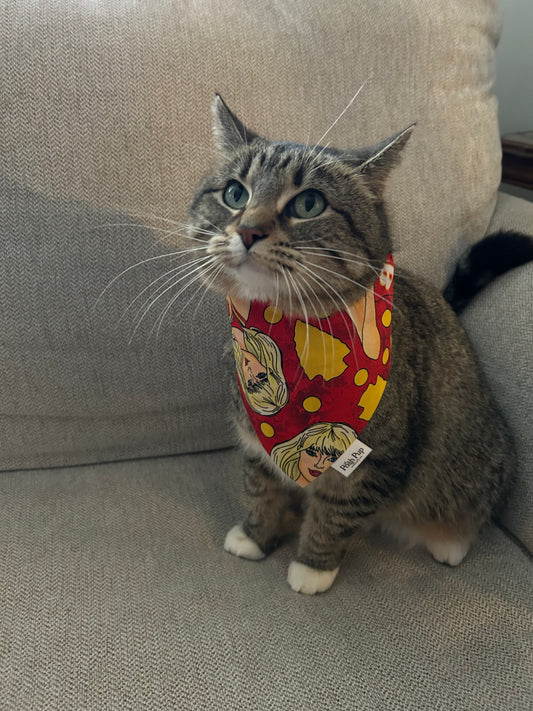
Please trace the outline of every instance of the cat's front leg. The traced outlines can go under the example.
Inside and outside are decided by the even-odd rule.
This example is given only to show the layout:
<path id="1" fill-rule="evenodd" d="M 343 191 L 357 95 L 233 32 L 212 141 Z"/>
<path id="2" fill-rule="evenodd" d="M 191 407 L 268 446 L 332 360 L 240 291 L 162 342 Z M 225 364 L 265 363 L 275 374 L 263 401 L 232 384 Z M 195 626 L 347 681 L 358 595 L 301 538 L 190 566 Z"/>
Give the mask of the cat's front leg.
<path id="1" fill-rule="evenodd" d="M 351 496 L 340 496 L 329 494 L 324 490 L 319 489 L 310 495 L 300 533 L 299 544 L 296 560 L 289 565 L 287 581 L 294 591 L 306 594 L 314 594 L 328 590 L 334 582 L 346 550 L 348 539 L 361 528 L 366 519 L 375 512 L 375 506 L 366 498 L 365 503 Z"/>
<path id="2" fill-rule="evenodd" d="M 247 500 L 247 515 L 243 523 L 235 526 L 228 532 L 224 545 L 225 550 L 235 555 L 254 560 L 259 560 L 277 548 L 285 536 L 298 530 L 302 515 L 301 492 L 296 486 L 293 490 L 288 489 L 272 471 L 268 469 L 260 459 L 255 457 L 247 457 L 245 462 L 244 481 Z"/>

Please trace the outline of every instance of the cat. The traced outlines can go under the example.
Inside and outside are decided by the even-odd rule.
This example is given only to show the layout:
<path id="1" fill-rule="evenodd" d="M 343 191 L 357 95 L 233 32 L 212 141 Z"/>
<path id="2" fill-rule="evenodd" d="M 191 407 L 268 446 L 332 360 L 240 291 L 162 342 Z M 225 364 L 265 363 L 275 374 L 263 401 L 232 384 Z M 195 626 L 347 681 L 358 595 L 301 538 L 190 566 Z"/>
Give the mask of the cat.
<path id="1" fill-rule="evenodd" d="M 248 416 L 254 408 L 251 395 L 267 387 L 269 367 L 244 344 L 243 311 L 256 304 L 269 304 L 272 324 L 282 315 L 304 324 L 309 335 L 310 323 L 324 323 L 354 304 L 362 305 L 360 327 L 386 296 L 373 298 L 374 285 L 387 276 L 386 263 L 393 251 L 383 195 L 390 170 L 397 164 L 414 128 L 414 124 L 375 146 L 352 151 L 264 139 L 247 128 L 217 94 L 213 106 L 215 140 L 219 149 L 216 167 L 198 186 L 189 208 L 189 237 L 204 244 L 210 270 L 205 286 L 228 298 L 230 314 L 239 316 L 233 342 L 237 367 L 243 361 L 250 379 L 241 372 L 233 387 L 236 428 L 244 455 L 244 478 L 247 501 L 246 519 L 228 532 L 224 546 L 229 553 L 256 561 L 271 553 L 289 534 L 299 534 L 296 558 L 289 565 L 287 580 L 293 590 L 307 594 L 323 592 L 332 586 L 352 536 L 379 526 L 407 543 L 424 545 L 436 561 L 454 566 L 462 561 L 482 526 L 500 509 L 510 489 L 517 461 L 511 434 L 493 398 L 468 339 L 453 310 L 435 287 L 418 277 L 403 272 L 394 276 L 390 369 L 381 399 L 360 437 L 373 449 L 347 478 L 332 467 L 331 451 L 319 451 L 318 445 L 308 446 L 305 455 L 321 465 L 311 472 L 315 478 L 305 489 L 295 483 L 266 451 Z M 273 383 L 278 399 L 276 412 L 284 408 L 288 397 L 279 381 Z M 260 416 L 266 422 L 273 411 Z"/>

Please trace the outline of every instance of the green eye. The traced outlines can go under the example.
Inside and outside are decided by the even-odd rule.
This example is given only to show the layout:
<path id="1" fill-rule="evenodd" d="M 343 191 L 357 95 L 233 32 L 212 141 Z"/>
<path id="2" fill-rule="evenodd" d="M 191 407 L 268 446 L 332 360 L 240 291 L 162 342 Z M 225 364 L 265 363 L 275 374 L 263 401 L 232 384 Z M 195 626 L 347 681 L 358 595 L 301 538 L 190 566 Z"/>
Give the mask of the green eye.
<path id="1" fill-rule="evenodd" d="M 249 194 L 245 187 L 240 182 L 233 180 L 228 183 L 224 191 L 223 196 L 224 203 L 233 209 L 241 209 L 245 207 L 249 199 Z"/>
<path id="2" fill-rule="evenodd" d="M 289 216 L 301 219 L 308 219 L 316 217 L 322 213 L 327 206 L 327 202 L 321 193 L 312 189 L 303 191 L 299 194 L 291 201 L 287 207 Z"/>

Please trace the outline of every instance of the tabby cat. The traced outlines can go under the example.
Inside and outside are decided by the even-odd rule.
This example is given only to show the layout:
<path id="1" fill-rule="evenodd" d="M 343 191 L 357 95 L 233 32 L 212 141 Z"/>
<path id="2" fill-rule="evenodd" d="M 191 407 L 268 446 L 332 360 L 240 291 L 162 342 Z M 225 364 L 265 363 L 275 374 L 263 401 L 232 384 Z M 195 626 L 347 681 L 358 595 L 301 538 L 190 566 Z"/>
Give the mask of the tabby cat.
<path id="1" fill-rule="evenodd" d="M 190 238 L 203 241 L 211 269 L 205 285 L 226 297 L 234 325 L 234 346 L 238 376 L 235 388 L 235 420 L 245 459 L 246 519 L 227 533 L 225 550 L 255 561 L 271 553 L 288 534 L 299 532 L 298 552 L 287 573 L 291 589 L 310 595 L 331 587 L 352 535 L 379 525 L 408 543 L 424 545 L 436 561 L 454 566 L 462 562 L 479 530 L 501 504 L 509 488 L 516 463 L 512 439 L 492 397 L 469 342 L 452 309 L 432 285 L 413 275 L 396 274 L 392 298 L 374 288 L 392 275 L 392 248 L 383 196 L 388 173 L 396 165 L 413 129 L 413 125 L 375 146 L 353 151 L 267 140 L 248 130 L 217 95 L 214 103 L 215 137 L 220 152 L 215 170 L 199 185 L 189 209 Z M 332 320 L 356 312 L 359 304 L 360 323 L 354 317 L 354 339 L 362 340 L 370 318 L 381 320 L 392 334 L 390 348 L 380 350 L 379 337 L 374 354 L 370 343 L 366 355 L 382 366 L 390 357 L 389 369 L 380 379 L 386 384 L 360 436 L 371 452 L 348 477 L 330 465 L 358 438 L 352 423 L 330 423 L 330 432 L 301 445 L 292 476 L 281 470 L 281 459 L 268 455 L 265 443 L 274 429 L 269 424 L 290 398 L 278 381 L 272 381 L 278 404 L 262 410 L 251 397 L 267 388 L 275 368 L 264 349 L 263 357 L 245 342 L 246 318 L 257 305 L 271 320 L 264 336 L 284 317 L 291 324 L 302 324 L 297 348 L 302 367 L 299 378 L 316 384 L 335 379 L 318 366 L 319 374 L 310 373 L 304 352 L 312 350 L 311 336 Z M 338 339 L 328 333 L 320 337 L 335 351 Z M 319 398 L 308 399 L 310 412 Z M 344 369 L 343 350 L 337 360 Z"/>

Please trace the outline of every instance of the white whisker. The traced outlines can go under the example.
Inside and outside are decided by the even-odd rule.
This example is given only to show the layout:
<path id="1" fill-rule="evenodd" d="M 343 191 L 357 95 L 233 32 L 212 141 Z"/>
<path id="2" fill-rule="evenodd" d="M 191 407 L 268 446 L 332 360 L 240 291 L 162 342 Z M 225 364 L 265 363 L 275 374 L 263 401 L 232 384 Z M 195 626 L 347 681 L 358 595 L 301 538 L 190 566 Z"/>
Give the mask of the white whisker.
<path id="1" fill-rule="evenodd" d="M 345 313 L 349 315 L 350 307 L 340 293 L 323 278 L 313 272 L 314 271 L 301 263 L 298 265 L 303 268 L 318 284 L 320 284 L 334 304 L 337 304 L 338 308 L 348 332 L 352 331 L 352 346 L 354 337 L 356 334 L 356 330 L 354 324 L 351 327 L 346 319 Z"/>
<path id="2" fill-rule="evenodd" d="M 132 301 L 123 313 L 118 322 L 119 324 L 139 298 L 154 285 L 159 281 L 168 277 L 164 283 L 159 285 L 159 286 L 141 306 L 137 313 L 138 314 L 153 296 L 157 295 L 167 284 L 175 280 L 177 274 L 184 271 L 188 271 L 190 267 L 205 260 L 207 255 L 190 261 L 173 268 L 155 279 L 138 294 Z M 169 277 L 172 274 L 174 276 Z"/>
<path id="3" fill-rule="evenodd" d="M 306 306 L 299 287 L 291 272 L 287 272 L 289 278 L 294 286 L 295 292 L 303 311 L 302 315 L 305 321 L 306 331 L 305 345 L 302 354 L 298 354 L 300 362 L 303 360 L 305 361 L 309 353 L 309 320 Z M 302 367 L 301 369 L 300 375 L 294 386 L 297 389 L 304 375 L 304 369 Z"/>
<path id="4" fill-rule="evenodd" d="M 190 271 L 184 276 L 176 280 L 172 280 L 173 283 L 162 291 L 159 295 L 154 298 L 148 306 L 144 310 L 142 314 L 138 319 L 135 327 L 130 337 L 129 341 L 130 345 L 136 334 L 136 333 L 145 317 L 159 299 L 166 293 L 179 283 L 188 278 L 193 274 L 207 267 L 214 261 L 212 257 L 207 256 L 204 263 L 200 264 Z M 141 310 L 142 308 L 136 313 L 136 318 Z M 187 284 L 185 288 L 187 288 Z"/>
<path id="5" fill-rule="evenodd" d="M 224 265 L 220 264 L 217 269 L 214 270 L 214 272 L 209 279 L 204 285 L 204 291 L 199 301 L 194 310 L 192 319 L 194 323 L 194 321 L 197 313 L 202 302 L 209 290 L 216 280 L 221 271 L 224 269 Z M 180 311 L 180 315 L 182 314 L 185 308 L 185 307 Z"/>
<path id="6" fill-rule="evenodd" d="M 103 296 L 114 283 L 121 277 L 133 269 L 149 262 L 165 258 L 172 257 L 183 252 L 179 251 L 155 256 L 148 258 L 130 266 L 113 278 L 100 294 L 96 300 L 92 308 L 95 309 L 98 303 Z M 189 250 L 183 250 L 184 252 Z"/>
<path id="7" fill-rule="evenodd" d="M 311 264 L 312 266 L 325 271 L 354 284 L 364 290 L 370 293 L 374 293 L 372 289 L 363 285 L 359 282 L 335 271 L 326 267 L 314 263 L 307 260 L 301 260 L 300 263 Z M 380 297 L 388 304 L 392 307 L 392 303 L 383 297 Z"/>
<path id="8" fill-rule="evenodd" d="M 338 250 L 335 248 L 325 248 L 313 247 L 304 249 L 297 247 L 298 251 L 302 254 L 318 257 L 324 254 L 329 258 L 338 260 L 342 262 L 354 263 L 355 264 L 366 267 L 374 272 L 378 277 L 381 271 L 380 270 L 361 259 L 355 259 L 340 255 L 345 250 Z M 339 252 L 339 257 L 331 253 L 331 251 Z M 346 254 L 350 254 L 348 251 Z"/>
<path id="9" fill-rule="evenodd" d="M 279 298 L 279 273 L 277 270 L 274 272 L 276 279 L 276 296 L 274 310 L 274 314 L 276 314 L 278 310 Z M 268 334 L 270 337 L 271 333 L 273 324 L 271 323 L 269 329 Z"/>
<path id="10" fill-rule="evenodd" d="M 303 279 L 303 275 L 296 272 L 295 279 L 300 276 L 302 282 L 300 285 L 303 291 L 306 296 L 310 293 L 312 297 L 316 300 L 323 315 L 319 315 L 319 312 L 313 307 L 316 319 L 319 321 L 323 319 L 327 321 L 330 333 L 333 333 L 332 325 L 326 310 L 322 302 L 311 285 Z M 325 363 L 326 361 L 326 344 L 325 335 L 322 329 L 320 329 L 322 335 L 323 355 Z M 334 341 L 331 339 L 331 356 L 334 357 Z"/>
<path id="11" fill-rule="evenodd" d="M 209 274 L 209 272 L 216 268 L 216 264 L 211 263 L 207 265 L 203 265 L 204 271 L 202 271 L 194 277 L 183 287 L 172 298 L 158 318 L 148 335 L 148 340 L 157 325 L 156 340 L 158 344 L 160 331 L 164 320 L 167 314 L 173 305 L 181 295 L 183 293 L 195 282 Z M 186 309 L 189 304 L 203 287 L 203 284 L 200 284 L 200 287 L 194 291 L 192 295 L 183 306 L 182 311 Z"/>
<path id="12" fill-rule="evenodd" d="M 320 145 L 324 139 L 332 129 L 338 122 L 346 112 L 352 105 L 365 85 L 367 83 L 368 79 L 363 82 L 363 83 L 345 108 L 320 138 L 317 142 L 317 145 Z"/>

